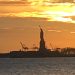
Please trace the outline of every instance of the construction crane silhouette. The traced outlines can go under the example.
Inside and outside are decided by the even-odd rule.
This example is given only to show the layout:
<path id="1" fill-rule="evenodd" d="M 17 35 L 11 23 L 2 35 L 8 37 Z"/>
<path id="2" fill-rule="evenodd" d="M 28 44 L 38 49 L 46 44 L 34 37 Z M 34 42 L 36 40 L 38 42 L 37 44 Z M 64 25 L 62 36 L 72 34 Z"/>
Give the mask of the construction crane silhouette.
<path id="1" fill-rule="evenodd" d="M 50 42 L 51 50 L 54 51 L 54 49 L 51 43 Z"/>
<path id="2" fill-rule="evenodd" d="M 20 43 L 22 47 L 22 50 L 27 51 L 28 49 L 29 48 L 25 46 L 25 43 L 24 45 L 21 41 Z"/>

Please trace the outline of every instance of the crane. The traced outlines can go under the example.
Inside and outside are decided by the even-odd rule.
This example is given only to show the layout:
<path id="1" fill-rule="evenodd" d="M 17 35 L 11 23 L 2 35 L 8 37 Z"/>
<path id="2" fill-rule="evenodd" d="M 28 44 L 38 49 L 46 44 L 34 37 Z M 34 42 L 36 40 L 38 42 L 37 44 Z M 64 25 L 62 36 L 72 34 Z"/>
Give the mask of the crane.
<path id="1" fill-rule="evenodd" d="M 25 43 L 24 45 L 21 41 L 20 43 L 22 47 L 22 50 L 26 50 L 24 51 L 28 50 L 28 47 L 25 46 Z"/>
<path id="2" fill-rule="evenodd" d="M 50 42 L 51 50 L 54 51 L 54 49 L 51 43 Z"/>

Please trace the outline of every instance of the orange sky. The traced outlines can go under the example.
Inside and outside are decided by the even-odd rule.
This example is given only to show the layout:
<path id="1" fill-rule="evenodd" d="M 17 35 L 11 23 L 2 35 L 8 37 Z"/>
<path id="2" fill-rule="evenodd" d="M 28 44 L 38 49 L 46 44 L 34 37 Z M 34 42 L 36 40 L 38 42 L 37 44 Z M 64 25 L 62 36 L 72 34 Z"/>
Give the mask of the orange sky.
<path id="1" fill-rule="evenodd" d="M 75 17 L 75 5 L 72 3 L 51 3 L 47 1 L 49 0 L 46 0 L 46 2 L 42 0 L 39 0 L 38 2 L 34 0 L 25 1 L 25 3 L 23 0 L 18 2 L 16 2 L 17 0 L 14 1 L 17 3 L 10 2 L 8 3 L 2 2 L 4 3 L 0 3 L 0 52 L 6 52 L 12 50 L 16 50 L 21 49 L 20 41 L 22 41 L 27 46 L 30 48 L 32 48 L 33 44 L 36 44 L 34 45 L 39 46 L 39 32 L 40 34 L 39 27 L 38 28 L 39 24 L 43 28 L 45 35 L 44 37 L 46 42 L 46 46 L 49 48 L 51 48 L 50 45 L 51 42 L 54 48 L 59 47 L 75 47 Z"/>

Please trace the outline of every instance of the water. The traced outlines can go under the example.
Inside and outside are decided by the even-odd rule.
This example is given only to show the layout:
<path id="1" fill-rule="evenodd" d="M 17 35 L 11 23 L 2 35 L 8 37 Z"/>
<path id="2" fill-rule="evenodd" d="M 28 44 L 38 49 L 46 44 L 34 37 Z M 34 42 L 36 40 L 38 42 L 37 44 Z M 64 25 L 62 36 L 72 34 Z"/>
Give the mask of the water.
<path id="1" fill-rule="evenodd" d="M 62 57 L 55 57 L 57 58 L 52 57 L 50 58 L 0 58 L 0 75 L 75 75 L 75 57 L 64 57 L 66 58 Z"/>

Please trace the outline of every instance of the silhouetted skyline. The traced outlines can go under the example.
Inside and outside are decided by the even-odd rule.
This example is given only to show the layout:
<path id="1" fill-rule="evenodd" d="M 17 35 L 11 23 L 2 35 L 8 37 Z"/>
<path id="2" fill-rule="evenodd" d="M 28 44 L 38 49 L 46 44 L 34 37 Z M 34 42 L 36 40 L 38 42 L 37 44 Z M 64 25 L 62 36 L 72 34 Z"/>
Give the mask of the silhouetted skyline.
<path id="1" fill-rule="evenodd" d="M 40 39 L 39 48 L 37 48 L 37 51 L 33 51 L 32 49 L 32 51 L 28 51 L 28 48 L 23 45 L 22 42 L 20 42 L 22 46 L 22 49 L 18 51 L 11 51 L 8 53 L 0 53 L 0 58 L 38 58 L 51 57 L 75 57 L 75 48 L 66 48 L 60 49 L 62 48 L 58 48 L 51 50 L 53 49 L 48 49 L 45 47 L 44 34 L 43 30 L 44 29 L 40 28 Z"/>

